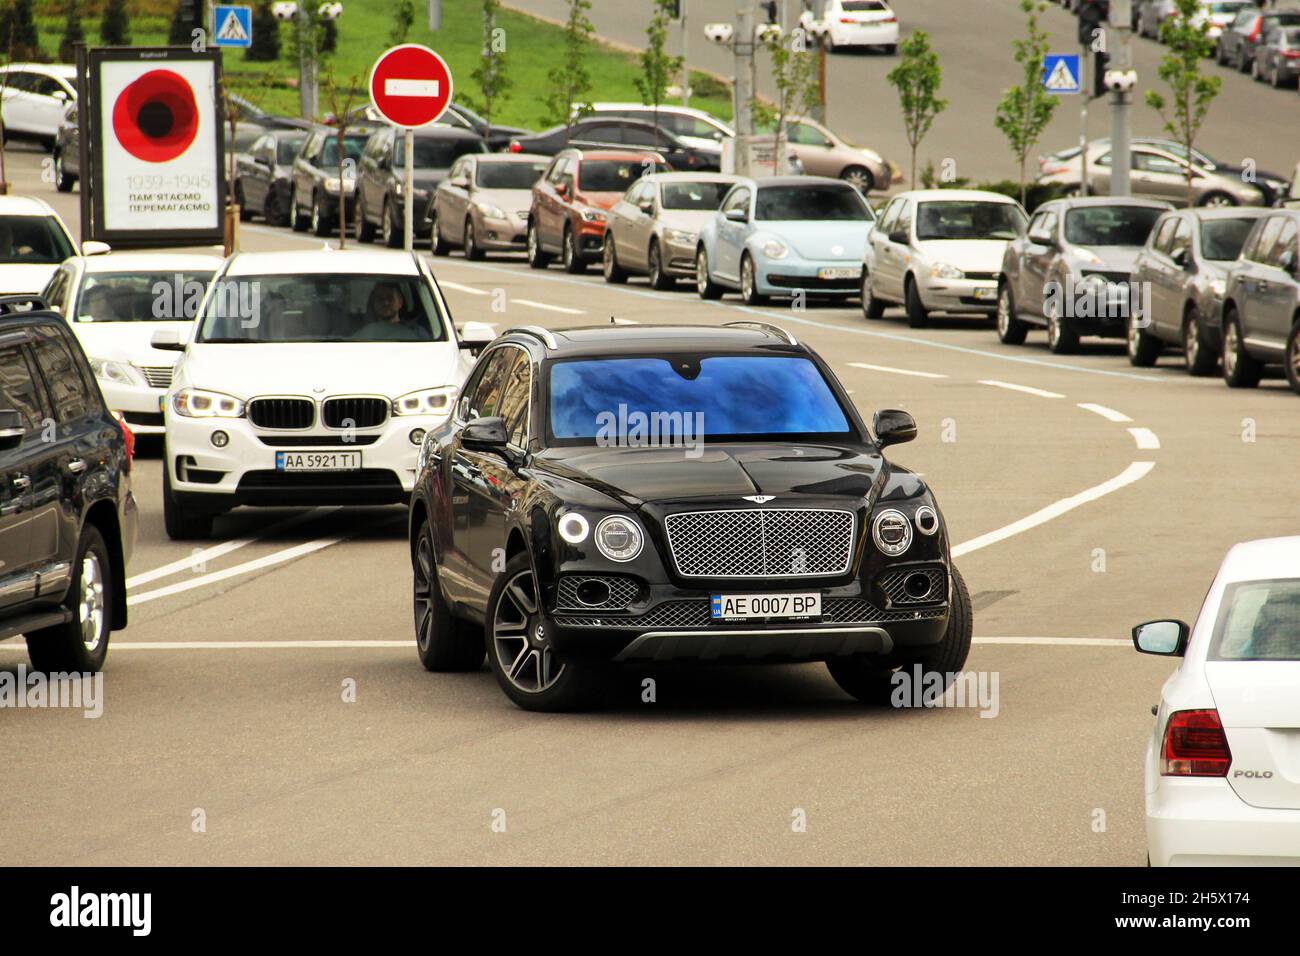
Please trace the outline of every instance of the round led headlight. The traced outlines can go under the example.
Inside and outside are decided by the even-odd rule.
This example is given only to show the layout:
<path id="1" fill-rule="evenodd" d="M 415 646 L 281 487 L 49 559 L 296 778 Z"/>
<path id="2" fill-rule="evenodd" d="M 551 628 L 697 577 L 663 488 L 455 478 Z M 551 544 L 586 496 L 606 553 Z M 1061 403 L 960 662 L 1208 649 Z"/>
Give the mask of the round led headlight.
<path id="1" fill-rule="evenodd" d="M 640 528 L 635 522 L 626 517 L 614 515 L 602 519 L 597 525 L 595 531 L 595 539 L 597 547 L 601 554 L 612 561 L 625 562 L 634 559 L 642 550 L 644 538 Z"/>
<path id="2" fill-rule="evenodd" d="M 563 540 L 571 544 L 579 544 L 587 539 L 589 532 L 589 523 L 583 515 L 575 512 L 568 512 L 561 517 L 558 524 L 559 533 Z"/>
<path id="3" fill-rule="evenodd" d="M 939 527 L 938 515 L 934 508 L 927 505 L 923 505 L 915 511 L 914 522 L 918 531 L 928 536 L 935 534 Z"/>
<path id="4" fill-rule="evenodd" d="M 872 526 L 873 540 L 882 553 L 891 556 L 898 556 L 907 551 L 913 541 L 912 524 L 902 512 L 891 509 L 880 513 L 875 518 Z"/>

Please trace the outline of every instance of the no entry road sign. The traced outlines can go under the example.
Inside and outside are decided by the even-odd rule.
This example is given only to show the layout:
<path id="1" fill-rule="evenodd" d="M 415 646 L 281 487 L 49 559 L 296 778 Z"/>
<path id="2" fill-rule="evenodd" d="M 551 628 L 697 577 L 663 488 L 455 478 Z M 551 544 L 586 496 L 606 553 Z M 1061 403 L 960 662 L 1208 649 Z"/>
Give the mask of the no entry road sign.
<path id="1" fill-rule="evenodd" d="M 422 45 L 406 44 L 388 49 L 378 58 L 371 72 L 369 87 L 372 101 L 377 110 L 393 125 L 410 129 L 422 127 L 437 121 L 451 102 L 453 91 L 451 72 L 444 60 L 434 51 Z"/>

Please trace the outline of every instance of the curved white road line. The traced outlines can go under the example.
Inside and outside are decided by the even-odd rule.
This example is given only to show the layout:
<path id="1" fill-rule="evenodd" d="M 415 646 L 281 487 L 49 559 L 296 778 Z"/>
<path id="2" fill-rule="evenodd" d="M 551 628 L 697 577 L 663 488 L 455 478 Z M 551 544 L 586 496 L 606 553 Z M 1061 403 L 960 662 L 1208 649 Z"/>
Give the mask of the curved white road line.
<path id="1" fill-rule="evenodd" d="M 1136 482 L 1147 475 L 1156 466 L 1153 461 L 1132 462 L 1121 474 L 1098 485 L 1056 502 L 1010 524 L 952 547 L 951 552 L 954 558 L 976 551 L 1041 525 L 1083 505 L 1089 503 Z"/>
<path id="2" fill-rule="evenodd" d="M 1158 449 L 1161 447 L 1159 439 L 1151 429 L 1143 427 L 1134 427 L 1127 429 L 1135 440 L 1137 447 L 1144 450 Z"/>
<path id="3" fill-rule="evenodd" d="M 1122 413 L 1101 405 L 1090 403 L 1079 403 L 1077 407 L 1094 413 L 1113 422 L 1122 423 L 1128 423 L 1132 421 L 1130 417 Z"/>

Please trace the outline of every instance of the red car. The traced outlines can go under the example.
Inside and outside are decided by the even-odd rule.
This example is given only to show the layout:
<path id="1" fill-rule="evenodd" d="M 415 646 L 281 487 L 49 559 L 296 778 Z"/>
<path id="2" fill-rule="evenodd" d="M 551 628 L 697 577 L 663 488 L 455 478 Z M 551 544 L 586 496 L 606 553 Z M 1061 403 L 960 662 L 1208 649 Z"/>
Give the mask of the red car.
<path id="1" fill-rule="evenodd" d="M 559 255 L 566 271 L 572 274 L 584 273 L 588 264 L 601 260 L 606 228 L 606 213 L 634 183 L 646 174 L 669 171 L 669 165 L 657 154 L 628 151 L 588 151 L 565 149 L 556 155 L 543 175 L 533 187 L 531 208 L 527 228 L 527 250 L 530 267 L 538 269 L 546 268 L 555 255 Z"/>

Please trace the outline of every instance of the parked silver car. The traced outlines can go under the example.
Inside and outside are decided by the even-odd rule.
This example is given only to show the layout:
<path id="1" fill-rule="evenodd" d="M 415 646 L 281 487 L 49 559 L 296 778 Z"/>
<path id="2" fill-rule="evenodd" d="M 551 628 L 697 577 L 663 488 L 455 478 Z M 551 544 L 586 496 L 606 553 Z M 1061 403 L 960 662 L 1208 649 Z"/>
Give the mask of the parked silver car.
<path id="1" fill-rule="evenodd" d="M 679 278 L 695 277 L 695 258 L 700 230 L 715 217 L 723 199 L 740 177 L 710 173 L 660 173 L 646 176 L 633 185 L 606 214 L 607 227 L 603 256 L 605 280 L 611 283 L 625 283 L 629 274 L 648 276 L 652 287 L 661 290 L 671 289 Z"/>
<path id="2" fill-rule="evenodd" d="M 1131 190 L 1133 196 L 1166 201 L 1175 205 L 1188 205 L 1187 162 L 1171 151 L 1152 145 L 1135 145 L 1131 152 Z M 1247 182 L 1241 176 L 1210 168 L 1192 162 L 1192 205 L 1203 206 L 1265 205 L 1264 193 L 1255 185 Z M 1111 165 L 1111 148 L 1108 140 L 1088 144 L 1087 176 L 1090 195 L 1104 196 L 1110 193 Z M 1068 162 L 1049 166 L 1037 179 L 1038 184 L 1057 184 L 1072 192 L 1080 190 L 1080 163 L 1076 152 Z"/>
<path id="3" fill-rule="evenodd" d="M 1023 230 L 1027 217 L 1018 202 L 1002 194 L 976 190 L 939 189 L 904 192 L 893 198 L 880 214 L 868 237 L 862 277 L 863 313 L 870 319 L 880 318 L 888 304 L 903 303 L 911 328 L 925 327 L 930 311 L 991 315 L 996 307 L 998 275 L 1006 245 Z"/>
<path id="4" fill-rule="evenodd" d="M 1165 345 L 1180 345 L 1190 375 L 1210 375 L 1216 370 L 1222 346 L 1220 318 L 1228 271 L 1238 257 L 1255 221 L 1268 213 L 1264 209 L 1235 209 L 1171 210 L 1158 219 L 1134 265 L 1132 279 L 1136 286 L 1149 290 L 1149 313 L 1129 317 L 1128 352 L 1131 364 L 1144 367 L 1154 365 Z"/>
<path id="5" fill-rule="evenodd" d="M 1061 355 L 1076 351 L 1080 336 L 1125 337 L 1131 301 L 1130 279 L 1133 265 L 1157 218 L 1170 207 L 1167 203 L 1133 198 L 1089 197 L 1050 201 L 1037 208 L 1025 233 L 1007 246 L 998 287 L 997 332 L 1003 344 L 1022 344 L 1031 326 L 1046 326 L 1050 351 Z"/>
<path id="6" fill-rule="evenodd" d="M 460 247 L 468 260 L 480 260 L 490 251 L 526 252 L 526 234 L 532 199 L 532 187 L 551 162 L 549 156 L 509 153 L 488 154 L 468 153 L 455 161 L 447 177 L 436 188 L 432 202 L 432 251 L 435 256 L 444 256 L 454 247 Z"/>
<path id="7" fill-rule="evenodd" d="M 1242 254 L 1229 273 L 1223 308 L 1223 372 L 1226 383 L 1233 388 L 1257 386 L 1265 365 L 1282 363 L 1293 391 L 1300 392 L 1300 210 L 1273 210 L 1256 222 L 1243 247 Z"/>
<path id="8" fill-rule="evenodd" d="M 1296 86 L 1300 71 L 1300 26 L 1284 26 L 1275 24 L 1268 28 L 1257 47 L 1252 62 L 1252 77 L 1259 82 L 1268 82 L 1275 88 Z"/>

